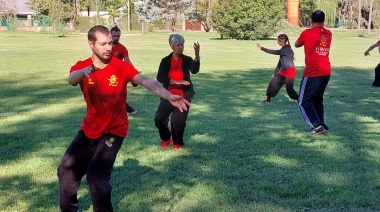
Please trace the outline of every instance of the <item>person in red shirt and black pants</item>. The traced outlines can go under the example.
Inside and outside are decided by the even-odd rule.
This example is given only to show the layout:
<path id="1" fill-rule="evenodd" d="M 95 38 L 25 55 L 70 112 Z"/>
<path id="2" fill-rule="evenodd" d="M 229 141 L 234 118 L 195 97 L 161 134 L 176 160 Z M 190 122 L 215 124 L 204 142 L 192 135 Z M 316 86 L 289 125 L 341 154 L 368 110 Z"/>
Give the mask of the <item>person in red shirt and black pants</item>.
<path id="1" fill-rule="evenodd" d="M 142 75 L 130 64 L 111 56 L 112 40 L 110 31 L 104 26 L 97 25 L 91 28 L 88 33 L 88 44 L 92 51 L 91 57 L 77 63 L 71 67 L 68 80 L 69 84 L 76 86 L 79 84 L 86 103 L 86 114 L 84 118 L 79 131 L 65 152 L 60 163 L 58 168 L 59 190 L 59 202 L 61 211 L 79 211 L 79 202 L 77 198 L 77 191 L 80 185 L 81 180 L 85 174 L 86 176 L 93 204 L 93 211 L 109 212 L 113 210 L 111 199 L 111 193 L 112 187 L 110 183 L 112 169 L 118 152 L 120 149 L 124 139 L 127 135 L 129 126 L 128 117 L 125 111 L 126 107 L 127 83 L 132 82 L 147 88 L 150 91 L 161 98 L 166 100 L 181 112 L 187 110 L 190 103 L 181 96 L 172 94 L 162 87 L 162 85 L 155 80 Z"/>
<path id="2" fill-rule="evenodd" d="M 112 36 L 113 44 L 111 52 L 112 56 L 116 57 L 121 60 L 123 60 L 133 65 L 129 57 L 129 54 L 127 48 L 119 42 L 121 34 L 121 30 L 116 26 L 110 29 L 110 31 Z M 139 112 L 127 103 L 129 102 L 126 102 L 126 110 L 128 115 L 135 115 Z M 135 84 L 131 84 L 135 87 L 138 86 Z"/>
<path id="3" fill-rule="evenodd" d="M 195 74 L 199 72 L 200 68 L 200 57 L 199 55 L 200 47 L 199 43 L 194 43 L 195 56 L 194 60 L 190 57 L 183 54 L 185 40 L 182 35 L 176 34 L 169 35 L 169 44 L 173 51 L 172 53 L 162 59 L 159 68 L 157 75 L 157 81 L 161 83 L 170 93 L 184 97 L 187 101 L 191 102 L 195 93 L 192 82 L 190 77 L 190 73 Z M 189 109 L 185 112 L 181 113 L 178 109 L 174 107 L 165 99 L 161 99 L 155 115 L 155 124 L 159 132 L 160 138 L 162 139 L 161 144 L 161 148 L 166 148 L 173 142 L 172 150 L 180 150 L 184 144 L 184 140 L 183 137 L 186 125 L 187 116 L 188 116 Z M 171 116 L 170 122 L 171 128 L 169 129 L 168 123 Z"/>
<path id="4" fill-rule="evenodd" d="M 324 27 L 325 16 L 324 12 L 320 10 L 316 10 L 311 15 L 311 19 L 313 24 L 312 28 L 304 30 L 296 41 L 295 43 L 295 47 L 300 47 L 304 46 L 305 60 L 306 65 L 303 74 L 300 87 L 298 103 L 303 117 L 305 121 L 312 128 L 309 132 L 310 135 L 316 135 L 324 133 L 328 129 L 324 119 L 324 110 L 323 97 L 331 75 L 331 65 L 329 59 L 329 54 L 332 37 L 332 33 Z"/>

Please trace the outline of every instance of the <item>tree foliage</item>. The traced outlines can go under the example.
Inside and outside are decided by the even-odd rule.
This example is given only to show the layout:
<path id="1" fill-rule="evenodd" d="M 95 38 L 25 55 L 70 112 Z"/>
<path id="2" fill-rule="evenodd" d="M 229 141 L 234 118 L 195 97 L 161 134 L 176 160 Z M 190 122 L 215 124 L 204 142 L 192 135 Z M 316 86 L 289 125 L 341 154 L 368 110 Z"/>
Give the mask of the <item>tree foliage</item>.
<path id="1" fill-rule="evenodd" d="M 29 3 L 29 7 L 35 11 L 36 11 L 37 15 L 44 15 L 49 16 L 52 22 L 53 32 L 53 36 L 55 36 L 57 32 L 57 30 L 63 31 L 65 24 L 66 20 L 71 20 L 69 19 L 73 18 L 74 8 L 73 3 L 75 4 L 76 3 L 71 0 L 30 0 Z"/>
<path id="2" fill-rule="evenodd" d="M 182 19 L 186 19 L 193 13 L 195 5 L 193 0 L 135 0 L 135 13 L 137 14 L 140 21 L 151 22 L 155 22 L 161 20 L 169 21 L 171 25 L 172 31 L 174 31 L 177 20 Z"/>
<path id="3" fill-rule="evenodd" d="M 277 25 L 283 18 L 285 14 L 284 6 L 282 2 L 277 0 L 257 0 L 253 1 L 247 0 L 219 0 L 217 5 L 213 8 L 212 18 L 215 28 L 221 35 L 223 37 L 238 39 L 253 40 L 262 38 L 266 38 L 272 35 L 276 32 Z"/>
<path id="4" fill-rule="evenodd" d="M 211 30 L 212 26 L 212 20 L 211 16 L 212 12 L 212 8 L 217 2 L 217 0 L 196 0 L 195 3 L 195 9 L 193 13 L 191 14 L 190 18 L 195 20 L 200 21 L 205 31 L 208 32 Z"/>
<path id="5" fill-rule="evenodd" d="M 0 0 L 0 17 L 6 17 L 10 15 L 13 15 L 16 10 L 16 1 L 14 0 Z"/>
<path id="6" fill-rule="evenodd" d="M 300 18 L 302 23 L 307 26 L 311 24 L 309 20 L 311 13 L 318 8 L 324 11 L 326 15 L 326 21 L 325 23 L 327 27 L 345 27 L 353 29 L 358 29 L 360 24 L 361 29 L 362 28 L 367 28 L 369 24 L 370 4 L 372 0 L 361 0 L 361 14 L 360 23 L 359 22 L 359 0 L 300 0 L 301 15 Z M 373 2 L 373 11 L 371 24 L 371 28 L 380 28 L 380 3 L 378 0 Z"/>

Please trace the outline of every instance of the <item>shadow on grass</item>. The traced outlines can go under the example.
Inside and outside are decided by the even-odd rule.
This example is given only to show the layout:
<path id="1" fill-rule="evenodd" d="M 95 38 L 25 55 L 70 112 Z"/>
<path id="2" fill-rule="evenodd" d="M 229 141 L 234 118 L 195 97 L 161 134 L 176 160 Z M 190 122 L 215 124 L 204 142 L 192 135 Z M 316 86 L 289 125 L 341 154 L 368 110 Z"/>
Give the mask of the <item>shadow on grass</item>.
<path id="1" fill-rule="evenodd" d="M 217 73 L 201 73 L 193 76 L 196 94 L 189 116 L 185 137 L 186 145 L 183 151 L 175 152 L 158 149 L 159 139 L 152 119 L 159 100 L 142 88 L 129 89 L 129 101 L 139 111 L 139 115 L 130 118 L 131 123 L 130 132 L 117 158 L 122 164 L 115 166 L 112 179 L 114 187 L 113 200 L 116 211 L 214 211 L 218 209 L 228 211 L 250 211 L 259 209 L 275 211 L 326 210 L 346 210 L 350 211 L 379 209 L 380 205 L 377 198 L 380 194 L 378 130 L 379 120 L 379 90 L 367 88 L 373 76 L 366 72 L 349 67 L 333 68 L 333 75 L 325 95 L 326 122 L 331 129 L 324 136 L 306 137 L 307 126 L 302 119 L 297 104 L 286 96 L 284 89 L 268 104 L 262 103 L 272 70 L 234 70 Z M 2 122 L 0 161 L 3 166 L 26 160 L 30 157 L 42 157 L 53 161 L 51 176 L 55 174 L 55 169 L 65 149 L 77 131 L 84 114 L 83 104 L 60 115 L 41 115 L 32 111 L 51 105 L 62 104 L 73 98 L 81 98 L 79 88 L 73 88 L 62 82 L 40 86 L 31 84 L 14 86 L 15 81 L 4 79 L 2 91 L 4 95 L 1 119 L 16 122 L 12 125 Z M 25 210 L 58 208 L 57 183 L 43 183 L 34 181 L 30 175 L 2 177 L 2 191 L 9 190 L 12 194 L 17 193 L 16 188 L 25 190 L 17 197 L 11 195 L 1 198 L 11 205 L 16 197 L 25 201 Z M 80 198 L 82 209 L 89 210 L 91 202 L 88 192 L 82 191 Z M 158 156 L 151 162 L 140 162 L 140 158 L 147 160 L 150 154 Z M 15 121 L 11 118 L 20 114 L 32 113 L 26 118 L 21 116 Z M 298 91 L 301 71 L 297 72 L 296 86 Z M 47 175 L 36 171 L 31 175 Z M 84 182 L 81 188 L 88 190 Z"/>

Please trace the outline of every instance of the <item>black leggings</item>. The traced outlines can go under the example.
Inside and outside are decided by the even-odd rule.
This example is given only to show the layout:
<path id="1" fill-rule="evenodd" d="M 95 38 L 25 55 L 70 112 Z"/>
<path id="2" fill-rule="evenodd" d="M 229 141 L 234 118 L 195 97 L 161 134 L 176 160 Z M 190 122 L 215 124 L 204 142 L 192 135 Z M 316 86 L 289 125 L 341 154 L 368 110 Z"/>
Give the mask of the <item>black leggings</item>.
<path id="1" fill-rule="evenodd" d="M 285 84 L 287 93 L 290 98 L 294 100 L 296 100 L 298 99 L 298 95 L 296 91 L 295 91 L 293 87 L 294 85 L 294 79 L 285 77 L 279 74 L 274 74 L 270 82 L 269 83 L 266 94 L 269 97 L 275 97 L 284 84 Z"/>
<path id="2" fill-rule="evenodd" d="M 187 107 L 188 110 L 182 112 L 177 108 L 173 106 L 170 102 L 162 98 L 156 112 L 154 121 L 159 133 L 161 140 L 169 140 L 171 136 L 173 140 L 173 144 L 183 146 L 184 142 L 183 138 L 187 119 L 190 107 Z M 185 94 L 185 99 L 191 102 L 194 96 L 194 92 L 190 92 Z M 168 125 L 170 116 L 171 116 L 170 123 L 170 130 Z"/>
<path id="3" fill-rule="evenodd" d="M 77 191 L 80 185 L 81 180 L 84 175 L 86 176 L 90 191 L 93 204 L 93 210 L 105 212 L 113 211 L 111 200 L 111 193 L 112 187 L 110 183 L 111 175 L 116 156 L 123 142 L 124 138 L 110 134 L 106 134 L 99 138 L 94 140 L 87 138 L 83 131 L 79 131 L 75 138 L 65 152 L 58 168 L 59 190 L 59 201 L 61 210 L 65 212 L 78 211 L 79 205 L 77 197 Z"/>

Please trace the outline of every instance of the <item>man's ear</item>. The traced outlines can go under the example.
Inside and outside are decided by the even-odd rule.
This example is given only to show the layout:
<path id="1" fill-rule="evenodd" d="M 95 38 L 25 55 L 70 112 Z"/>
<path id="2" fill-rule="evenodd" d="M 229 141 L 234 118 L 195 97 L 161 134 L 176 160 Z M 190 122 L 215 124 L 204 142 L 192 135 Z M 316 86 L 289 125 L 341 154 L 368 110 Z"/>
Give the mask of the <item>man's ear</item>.
<path id="1" fill-rule="evenodd" d="M 94 45 L 95 44 L 91 41 L 88 41 L 88 44 L 91 49 L 93 49 Z"/>

